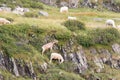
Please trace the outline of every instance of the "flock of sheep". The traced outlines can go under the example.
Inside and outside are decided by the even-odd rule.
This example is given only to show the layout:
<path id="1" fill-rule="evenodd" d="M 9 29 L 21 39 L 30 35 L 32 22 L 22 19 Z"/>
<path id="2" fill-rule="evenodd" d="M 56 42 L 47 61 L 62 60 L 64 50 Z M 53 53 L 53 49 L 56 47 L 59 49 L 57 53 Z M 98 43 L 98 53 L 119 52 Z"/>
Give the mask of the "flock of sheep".
<path id="1" fill-rule="evenodd" d="M 53 41 L 48 43 L 42 46 L 42 56 L 44 52 L 49 49 L 52 50 L 54 44 L 59 42 L 56 40 Z M 50 60 L 50 64 L 52 61 L 52 59 L 56 59 L 60 62 L 58 63 L 63 63 L 64 61 L 64 60 L 61 54 L 57 53 L 51 53 Z M 114 21 L 115 20 L 109 19 L 107 20 L 106 20 L 105 24 L 106 22 L 106 26 L 110 25 L 111 26 L 114 28 L 117 28 Z M 8 20 L 4 18 L 0 18 L 0 24 L 4 25 L 5 24 L 9 24 L 12 23 Z M 60 13 L 63 13 L 66 12 L 64 13 L 68 12 L 68 7 L 65 6 L 60 8 Z M 77 18 L 76 17 L 68 16 L 68 20 L 76 20 Z"/>
<path id="2" fill-rule="evenodd" d="M 105 23 L 107 27 L 108 26 L 112 26 L 114 28 L 120 28 L 120 26 L 116 26 L 115 23 L 115 21 L 111 19 L 107 19 Z M 64 6 L 60 8 L 60 11 L 61 13 L 68 12 L 68 7 Z M 76 17 L 68 16 L 68 20 L 77 20 L 77 18 Z"/>

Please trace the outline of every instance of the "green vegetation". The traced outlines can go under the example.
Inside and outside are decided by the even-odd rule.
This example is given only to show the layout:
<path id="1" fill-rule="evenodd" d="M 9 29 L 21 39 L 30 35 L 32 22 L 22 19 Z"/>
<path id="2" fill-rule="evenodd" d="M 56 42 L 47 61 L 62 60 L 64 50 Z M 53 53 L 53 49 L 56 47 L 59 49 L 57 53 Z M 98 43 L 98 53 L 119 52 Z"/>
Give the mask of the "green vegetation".
<path id="1" fill-rule="evenodd" d="M 84 33 L 80 33 L 77 37 L 77 40 L 79 44 L 85 47 L 89 47 L 97 44 L 105 45 L 109 45 L 114 42 L 118 42 L 116 41 L 119 40 L 120 36 L 120 34 L 118 30 L 114 28 L 108 28 L 102 29 L 98 28 L 98 29 L 88 31 L 83 34 Z"/>
<path id="2" fill-rule="evenodd" d="M 28 17 L 37 18 L 39 16 L 38 13 L 34 12 L 27 12 L 23 15 L 26 17 Z"/>
<path id="3" fill-rule="evenodd" d="M 6 4 L 9 8 L 10 6 L 13 10 L 16 6 L 26 7 L 31 8 L 35 8 L 44 9 L 44 8 L 43 4 L 38 1 L 40 0 L 8 0 L 10 1 L 6 0 L 0 0 L 0 4 Z"/>
<path id="4" fill-rule="evenodd" d="M 92 20 L 95 18 L 102 18 L 106 19 L 111 18 L 116 18 L 120 17 L 119 13 L 115 13 L 106 11 L 101 12 L 94 10 L 86 8 L 73 9 L 69 9 L 69 13 L 62 13 L 64 14 L 59 13 L 59 9 L 57 8 L 50 7 L 46 6 L 41 3 L 38 3 L 38 0 L 32 1 L 34 0 L 16 0 L 16 3 L 12 3 L 13 0 L 0 0 L 0 4 L 5 3 L 9 6 L 14 7 L 18 5 L 25 7 L 31 8 L 31 12 L 25 13 L 25 15 L 24 16 L 18 15 L 8 12 L 0 12 L 0 17 L 2 17 L 6 18 L 12 22 L 11 24 L 1 25 L 0 26 L 0 50 L 4 50 L 2 51 L 12 57 L 23 59 L 24 61 L 28 61 L 32 60 L 34 62 L 32 63 L 37 63 L 39 64 L 45 61 L 49 63 L 49 59 L 50 51 L 46 52 L 44 56 L 41 55 L 41 47 L 44 43 L 45 45 L 45 40 L 46 36 L 49 36 L 54 35 L 54 38 L 58 40 L 59 41 L 58 45 L 64 44 L 70 39 L 74 37 L 76 42 L 74 42 L 78 45 L 79 44 L 85 47 L 95 47 L 100 45 L 108 47 L 112 45 L 110 44 L 115 42 L 120 41 L 120 36 L 119 29 L 111 28 L 106 28 L 105 24 L 105 20 L 99 22 Z M 81 73 L 80 75 L 74 73 L 72 65 L 69 61 L 68 63 L 64 63 L 60 65 L 56 63 L 52 64 L 54 66 L 49 66 L 47 72 L 42 74 L 43 73 L 39 73 L 38 76 L 42 80 L 48 80 L 46 79 L 53 80 L 85 80 L 81 77 Z M 120 71 L 116 70 L 112 71 L 112 69 L 107 66 L 105 73 L 97 73 L 93 75 L 98 76 L 102 79 L 106 80 L 113 75 L 120 79 L 119 75 Z M 50 14 L 48 17 L 40 16 L 37 13 L 39 9 L 43 9 Z M 12 76 L 9 72 L 0 70 L 3 75 L 8 77 L 5 78 L 6 80 L 10 78 L 10 76 Z M 75 16 L 76 16 L 78 20 L 76 21 L 71 20 L 67 20 L 68 15 Z M 11 79 L 16 80 L 31 80 L 27 78 L 20 78 L 22 77 L 16 78 L 16 77 Z M 95 65 L 89 61 L 88 61 L 94 69 Z M 120 24 L 120 22 L 116 20 L 116 24 Z M 90 57 L 87 53 L 86 55 L 89 59 Z M 112 73 L 114 74 L 106 74 L 110 72 L 110 73 L 114 72 Z M 74 36 L 73 33 L 77 34 Z M 108 72 L 107 69 L 109 69 L 110 70 Z M 93 72 L 91 71 L 89 70 L 89 72 Z M 36 72 L 38 72 L 37 69 Z M 46 8 L 43 7 L 45 6 Z M 53 39 L 49 40 L 50 41 Z M 35 66 L 37 65 L 32 65 Z"/>
<path id="5" fill-rule="evenodd" d="M 77 20 L 68 20 L 63 23 L 65 27 L 66 26 L 69 30 L 73 31 L 78 30 L 84 30 L 85 28 L 85 24 Z"/>

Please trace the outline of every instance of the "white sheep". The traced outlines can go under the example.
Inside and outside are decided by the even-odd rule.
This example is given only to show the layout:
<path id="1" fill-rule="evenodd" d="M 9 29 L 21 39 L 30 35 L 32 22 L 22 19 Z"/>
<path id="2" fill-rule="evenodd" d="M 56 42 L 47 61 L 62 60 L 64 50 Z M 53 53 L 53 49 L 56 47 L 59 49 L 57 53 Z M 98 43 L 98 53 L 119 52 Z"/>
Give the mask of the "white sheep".
<path id="1" fill-rule="evenodd" d="M 64 12 L 68 12 L 68 7 L 64 6 L 60 8 L 60 12 L 63 13 Z"/>
<path id="2" fill-rule="evenodd" d="M 49 49 L 52 50 L 54 44 L 59 42 L 57 41 L 59 40 L 55 40 L 53 41 L 48 43 L 42 46 L 42 56 L 44 52 Z"/>
<path id="3" fill-rule="evenodd" d="M 114 20 L 110 19 L 109 19 L 107 20 L 106 21 L 106 25 L 108 26 L 109 25 L 113 27 L 113 28 L 117 28 L 116 27 Z"/>
<path id="4" fill-rule="evenodd" d="M 75 17 L 68 16 L 68 20 L 77 20 L 77 18 Z"/>
<path id="5" fill-rule="evenodd" d="M 0 24 L 10 24 L 11 22 L 4 18 L 0 18 Z"/>
<path id="6" fill-rule="evenodd" d="M 52 59 L 57 59 L 58 60 L 60 64 L 64 62 L 64 60 L 61 54 L 55 53 L 51 53 L 50 60 L 50 64 L 52 61 Z"/>

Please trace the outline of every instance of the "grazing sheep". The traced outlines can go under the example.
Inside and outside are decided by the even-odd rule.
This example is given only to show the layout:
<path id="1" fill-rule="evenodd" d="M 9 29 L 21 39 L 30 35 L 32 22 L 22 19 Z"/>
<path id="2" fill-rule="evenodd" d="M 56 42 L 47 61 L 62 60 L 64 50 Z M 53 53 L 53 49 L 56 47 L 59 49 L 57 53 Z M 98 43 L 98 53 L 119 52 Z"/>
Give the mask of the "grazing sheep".
<path id="1" fill-rule="evenodd" d="M 120 25 L 118 25 L 117 28 L 120 29 Z"/>
<path id="2" fill-rule="evenodd" d="M 108 26 L 109 25 L 113 27 L 113 28 L 117 28 L 116 27 L 114 20 L 110 19 L 109 19 L 107 20 L 106 21 L 106 25 Z"/>
<path id="3" fill-rule="evenodd" d="M 55 53 L 51 53 L 50 62 L 51 64 L 52 59 L 56 59 L 60 61 L 59 62 L 60 64 L 64 62 L 64 60 L 61 54 Z"/>
<path id="4" fill-rule="evenodd" d="M 42 56 L 44 52 L 49 49 L 52 50 L 54 44 L 59 42 L 57 41 L 59 40 L 55 40 L 53 41 L 48 43 L 42 46 Z"/>
<path id="5" fill-rule="evenodd" d="M 78 18 L 74 17 L 68 16 L 68 20 L 76 20 Z"/>
<path id="6" fill-rule="evenodd" d="M 8 20 L 4 18 L 0 18 L 0 24 L 10 24 L 10 20 L 9 22 Z"/>
<path id="7" fill-rule="evenodd" d="M 63 13 L 64 12 L 68 12 L 68 7 L 64 6 L 60 8 L 60 12 Z"/>

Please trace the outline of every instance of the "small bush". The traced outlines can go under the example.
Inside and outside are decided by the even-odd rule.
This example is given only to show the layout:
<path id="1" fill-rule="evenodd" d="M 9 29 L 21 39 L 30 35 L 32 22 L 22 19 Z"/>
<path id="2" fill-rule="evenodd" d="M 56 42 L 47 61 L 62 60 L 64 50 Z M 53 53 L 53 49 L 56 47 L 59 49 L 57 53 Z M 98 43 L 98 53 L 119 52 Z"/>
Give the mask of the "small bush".
<path id="1" fill-rule="evenodd" d="M 43 5 L 41 3 L 37 2 L 33 2 L 29 5 L 33 8 L 35 8 L 44 9 Z"/>
<path id="2" fill-rule="evenodd" d="M 118 35 L 120 35 L 117 29 L 113 28 L 108 28 L 104 29 L 97 29 L 91 32 L 91 33 L 89 34 L 94 35 L 94 39 L 95 43 L 99 44 L 108 45 L 110 43 L 115 41 L 120 38 L 120 36 Z"/>
<path id="3" fill-rule="evenodd" d="M 77 35 L 77 40 L 79 44 L 85 47 L 89 47 L 95 44 L 94 40 L 93 42 L 93 37 L 89 35 L 79 35 L 78 37 Z"/>
<path id="4" fill-rule="evenodd" d="M 39 15 L 37 13 L 33 12 L 27 12 L 23 15 L 26 17 L 32 17 L 37 18 Z"/>
<path id="5" fill-rule="evenodd" d="M 56 39 L 59 40 L 65 41 L 70 39 L 71 37 L 71 33 L 69 32 L 65 32 L 67 33 L 56 33 L 55 36 Z"/>
<path id="6" fill-rule="evenodd" d="M 82 22 L 75 20 L 68 20 L 66 21 L 62 24 L 68 28 L 68 29 L 72 31 L 79 30 L 84 30 L 85 28 L 84 22 L 83 24 Z"/>

